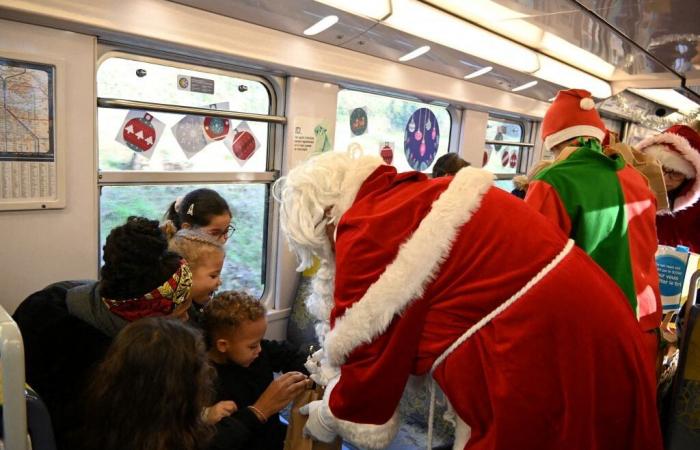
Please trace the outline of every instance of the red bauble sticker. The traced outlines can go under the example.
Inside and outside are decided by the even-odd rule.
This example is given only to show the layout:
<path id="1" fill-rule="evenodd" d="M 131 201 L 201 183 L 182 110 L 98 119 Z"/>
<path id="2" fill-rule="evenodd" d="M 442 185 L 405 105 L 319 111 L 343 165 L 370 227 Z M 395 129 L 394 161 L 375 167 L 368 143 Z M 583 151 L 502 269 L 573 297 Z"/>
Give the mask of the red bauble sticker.
<path id="1" fill-rule="evenodd" d="M 517 164 L 518 160 L 517 154 L 518 153 L 514 152 L 511 154 L 510 161 L 510 166 L 511 168 L 515 168 Z"/>
<path id="2" fill-rule="evenodd" d="M 234 134 L 232 146 L 232 150 L 236 157 L 243 161 L 245 161 L 251 157 L 256 148 L 256 144 L 254 136 L 248 131 L 238 131 Z"/>
<path id="3" fill-rule="evenodd" d="M 510 159 L 510 154 L 509 152 L 504 150 L 501 156 L 502 156 L 502 165 L 503 167 L 507 167 L 509 163 Z"/>
<path id="4" fill-rule="evenodd" d="M 125 144 L 132 150 L 138 152 L 145 152 L 151 149 L 156 141 L 156 129 L 151 125 L 152 117 L 149 113 L 145 113 L 143 117 L 139 117 L 129 120 L 123 128 L 122 133 L 122 137 Z"/>
<path id="5" fill-rule="evenodd" d="M 380 155 L 381 157 L 387 165 L 391 164 L 393 160 L 393 146 L 386 142 L 380 151 Z"/>

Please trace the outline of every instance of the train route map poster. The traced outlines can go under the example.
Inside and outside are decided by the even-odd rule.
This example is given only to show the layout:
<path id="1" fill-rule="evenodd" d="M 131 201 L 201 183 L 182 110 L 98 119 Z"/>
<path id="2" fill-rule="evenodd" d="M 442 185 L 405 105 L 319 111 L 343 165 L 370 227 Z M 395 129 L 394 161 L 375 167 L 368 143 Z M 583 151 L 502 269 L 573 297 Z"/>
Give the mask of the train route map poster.
<path id="1" fill-rule="evenodd" d="M 0 203 L 54 200 L 57 196 L 54 106 L 54 86 L 55 66 L 8 59 L 0 58 Z"/>

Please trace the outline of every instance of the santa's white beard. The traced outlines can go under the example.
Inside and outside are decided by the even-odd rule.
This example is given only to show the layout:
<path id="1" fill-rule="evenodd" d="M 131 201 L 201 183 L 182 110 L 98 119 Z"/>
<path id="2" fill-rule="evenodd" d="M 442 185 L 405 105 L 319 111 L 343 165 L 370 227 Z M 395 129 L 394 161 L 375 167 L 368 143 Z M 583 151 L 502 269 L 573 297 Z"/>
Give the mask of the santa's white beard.
<path id="1" fill-rule="evenodd" d="M 323 346 L 326 335 L 330 329 L 330 314 L 334 306 L 334 298 L 333 298 L 335 274 L 335 267 L 334 260 L 321 259 L 320 266 L 312 280 L 312 291 L 310 295 L 306 300 L 306 306 L 309 311 L 318 321 L 315 326 L 315 329 L 320 345 Z"/>

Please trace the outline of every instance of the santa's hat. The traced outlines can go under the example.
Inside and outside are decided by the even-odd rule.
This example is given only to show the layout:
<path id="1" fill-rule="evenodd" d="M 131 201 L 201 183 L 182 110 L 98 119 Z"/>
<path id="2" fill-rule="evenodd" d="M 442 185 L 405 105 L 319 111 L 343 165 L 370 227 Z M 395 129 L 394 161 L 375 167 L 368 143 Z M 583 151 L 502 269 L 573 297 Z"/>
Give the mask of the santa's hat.
<path id="1" fill-rule="evenodd" d="M 674 125 L 660 134 L 645 139 L 639 143 L 637 147 L 639 150 L 656 157 L 663 166 L 675 171 L 683 174 L 688 178 L 694 178 L 700 170 L 700 135 L 691 128 L 684 125 Z"/>
<path id="2" fill-rule="evenodd" d="M 580 89 L 570 89 L 572 90 L 559 91 L 555 99 L 545 114 L 542 124 L 542 136 L 545 147 L 549 150 L 556 145 L 576 137 L 585 136 L 592 137 L 602 141 L 605 135 L 606 128 L 595 108 L 595 103 L 588 91 Z"/>
<path id="3" fill-rule="evenodd" d="M 700 197 L 700 148 L 700 135 L 690 127 L 683 125 L 674 125 L 660 134 L 646 138 L 637 145 L 637 149 L 658 159 L 662 166 L 685 175 L 689 179 L 695 180 L 687 185 L 676 199 L 673 206 L 674 211 L 684 209 L 696 203 Z"/>

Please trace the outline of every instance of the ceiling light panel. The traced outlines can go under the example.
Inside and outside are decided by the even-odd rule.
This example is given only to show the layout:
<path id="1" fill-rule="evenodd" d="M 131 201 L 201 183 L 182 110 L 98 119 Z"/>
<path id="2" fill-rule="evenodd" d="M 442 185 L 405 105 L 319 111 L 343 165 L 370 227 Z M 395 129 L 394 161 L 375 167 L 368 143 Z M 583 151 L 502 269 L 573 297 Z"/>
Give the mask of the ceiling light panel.
<path id="1" fill-rule="evenodd" d="M 420 47 L 404 55 L 399 58 L 399 61 L 404 62 L 414 59 L 426 53 L 430 50 L 430 46 L 425 45 L 425 46 Z"/>
<path id="2" fill-rule="evenodd" d="M 512 92 L 519 92 L 530 88 L 533 87 L 538 84 L 538 81 L 534 80 L 519 86 L 512 89 Z"/>
<path id="3" fill-rule="evenodd" d="M 531 73 L 539 69 L 537 53 L 519 44 L 490 32 L 444 12 L 415 0 L 394 0 L 392 14 L 382 22 L 391 27 L 407 33 L 501 65 L 519 71 Z"/>
<path id="4" fill-rule="evenodd" d="M 699 109 L 700 109 L 700 105 L 691 100 L 683 95 L 672 89 L 630 89 L 628 90 L 640 96 L 657 103 L 677 110 L 683 114 L 688 114 Z"/>
<path id="5" fill-rule="evenodd" d="M 590 92 L 594 97 L 601 98 L 606 98 L 612 96 L 612 90 L 609 83 L 579 70 L 575 68 L 543 55 L 539 55 L 540 69 L 536 71 L 533 75 L 544 80 L 572 89 L 584 89 Z"/>
<path id="6" fill-rule="evenodd" d="M 331 27 L 336 24 L 339 20 L 337 16 L 333 15 L 330 15 L 323 18 L 305 30 L 304 30 L 303 34 L 308 36 L 312 36 L 320 33 Z"/>
<path id="7" fill-rule="evenodd" d="M 353 14 L 373 19 L 379 21 L 390 15 L 392 9 L 390 0 L 315 0 L 315 1 L 347 12 Z"/>
<path id="8" fill-rule="evenodd" d="M 491 71 L 494 68 L 491 66 L 487 66 L 485 67 L 480 69 L 473 72 L 472 73 L 465 76 L 464 77 L 465 80 L 472 79 L 478 77 L 487 73 Z"/>
<path id="9" fill-rule="evenodd" d="M 425 0 L 427 2 L 463 18 L 495 31 L 529 47 L 537 49 L 564 62 L 583 68 L 588 72 L 605 80 L 610 80 L 617 68 L 596 55 L 570 42 L 527 21 L 528 15 L 503 6 L 491 0 Z"/>

